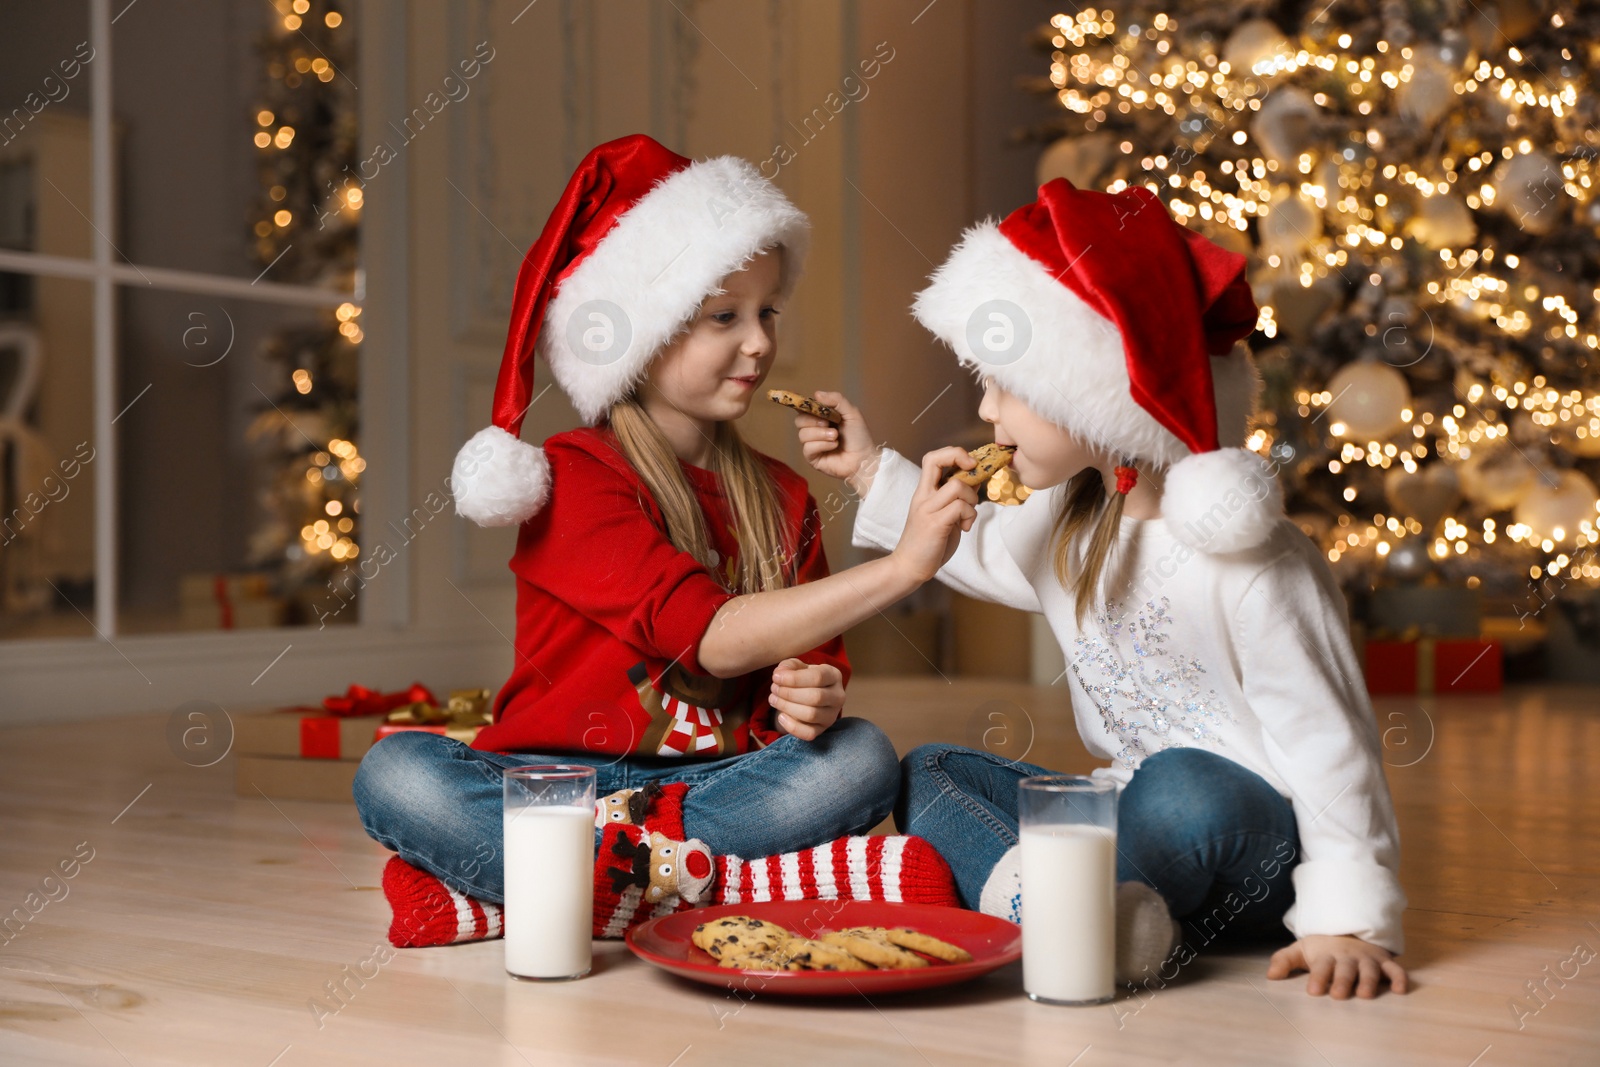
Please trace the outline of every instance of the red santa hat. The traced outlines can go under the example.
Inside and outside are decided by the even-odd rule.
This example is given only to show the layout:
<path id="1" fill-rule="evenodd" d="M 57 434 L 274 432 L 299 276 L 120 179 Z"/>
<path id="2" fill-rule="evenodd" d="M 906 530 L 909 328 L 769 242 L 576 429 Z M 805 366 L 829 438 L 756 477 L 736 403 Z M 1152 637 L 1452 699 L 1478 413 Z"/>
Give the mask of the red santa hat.
<path id="1" fill-rule="evenodd" d="M 1242 340 L 1253 331 L 1259 313 L 1245 278 L 1246 260 L 1172 220 L 1155 194 L 1140 186 L 1115 194 L 1077 189 L 1063 178 L 1040 187 L 1038 198 L 998 223 L 987 221 L 969 230 L 913 304 L 915 318 L 954 349 L 961 363 L 1020 398 L 1037 414 L 1117 456 L 1140 460 L 1167 471 L 1161 506 L 1164 520 L 1181 541 L 1201 551 L 1231 553 L 1266 541 L 1282 514 L 1282 492 L 1263 458 L 1241 447 L 1260 381 Z"/>
<path id="2" fill-rule="evenodd" d="M 519 440 L 522 419 L 534 398 L 534 355 L 541 355 L 587 425 L 594 425 L 638 384 L 657 351 L 681 330 L 724 277 L 764 250 L 781 245 L 783 258 L 781 293 L 788 297 L 799 277 L 809 242 L 809 219 L 749 162 L 729 155 L 697 162 L 676 154 L 645 135 L 631 135 L 597 146 L 581 161 L 537 240 L 524 257 L 515 286 L 510 324 L 495 392 L 491 425 L 470 438 L 457 455 L 451 477 L 457 512 L 483 526 L 518 525 L 534 515 L 547 499 L 551 474 L 543 449 Z"/>

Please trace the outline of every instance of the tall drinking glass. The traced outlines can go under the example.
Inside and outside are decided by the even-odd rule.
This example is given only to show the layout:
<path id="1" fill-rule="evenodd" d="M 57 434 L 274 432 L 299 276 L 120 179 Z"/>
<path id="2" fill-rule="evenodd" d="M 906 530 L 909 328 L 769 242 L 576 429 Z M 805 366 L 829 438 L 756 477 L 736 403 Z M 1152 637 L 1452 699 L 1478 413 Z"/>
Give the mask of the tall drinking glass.
<path id="1" fill-rule="evenodd" d="M 1054 1004 L 1085 1005 L 1109 1002 L 1113 997 L 1115 955 L 1116 787 L 1113 781 L 1080 776 L 1054 775 L 1025 778 L 1019 784 L 1024 989 L 1032 1000 Z"/>
<path id="2" fill-rule="evenodd" d="M 585 976 L 591 967 L 596 771 L 588 766 L 556 764 L 515 767 L 504 772 L 504 933 L 506 968 L 513 977 L 533 979 L 567 979 Z"/>

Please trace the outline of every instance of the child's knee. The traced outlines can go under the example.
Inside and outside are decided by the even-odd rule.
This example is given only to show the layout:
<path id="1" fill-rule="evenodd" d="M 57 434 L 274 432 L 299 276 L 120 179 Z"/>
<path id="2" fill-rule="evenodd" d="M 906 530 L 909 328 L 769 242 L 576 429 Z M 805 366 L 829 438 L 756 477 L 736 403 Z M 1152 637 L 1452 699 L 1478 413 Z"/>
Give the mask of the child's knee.
<path id="1" fill-rule="evenodd" d="M 426 732 L 404 732 L 386 737 L 367 751 L 360 764 L 353 781 L 352 792 L 359 816 L 369 835 L 381 840 L 380 834 L 391 832 L 395 823 L 404 819 L 411 810 L 420 811 L 433 802 L 434 789 L 429 786 L 440 760 L 446 757 L 439 742 L 450 739 Z"/>
<path id="2" fill-rule="evenodd" d="M 891 780 L 898 788 L 900 764 L 892 742 L 876 724 L 862 718 L 841 718 L 827 733 L 838 733 L 834 739 L 836 751 L 844 757 L 840 762 L 846 773 L 873 781 Z"/>
<path id="3" fill-rule="evenodd" d="M 1166 749 L 1144 759 L 1123 791 L 1119 804 L 1121 811 L 1145 813 L 1154 818 L 1167 819 L 1182 815 L 1185 821 L 1193 822 L 1204 813 L 1217 817 L 1224 817 L 1237 791 L 1226 786 L 1240 772 L 1253 774 L 1232 760 L 1198 748 L 1179 747 Z"/>
<path id="4" fill-rule="evenodd" d="M 901 779 L 901 765 L 892 742 L 876 724 L 861 718 L 846 718 L 836 723 L 833 729 L 845 728 L 848 740 L 846 760 L 841 761 L 840 770 L 846 788 L 859 790 L 880 814 L 880 818 L 888 814 L 900 789 Z"/>
<path id="5" fill-rule="evenodd" d="M 1144 758 L 1135 773 L 1144 775 L 1148 778 L 1159 774 L 1163 779 L 1193 783 L 1203 782 L 1238 766 L 1234 761 L 1201 748 L 1179 746 L 1164 749 Z"/>
<path id="6" fill-rule="evenodd" d="M 1166 749 L 1145 759 L 1125 788 L 1119 801 L 1119 819 L 1152 830 L 1160 827 L 1168 835 L 1209 840 L 1247 827 L 1291 836 L 1295 830 L 1291 806 L 1259 775 L 1233 760 L 1202 749 L 1179 747 Z"/>

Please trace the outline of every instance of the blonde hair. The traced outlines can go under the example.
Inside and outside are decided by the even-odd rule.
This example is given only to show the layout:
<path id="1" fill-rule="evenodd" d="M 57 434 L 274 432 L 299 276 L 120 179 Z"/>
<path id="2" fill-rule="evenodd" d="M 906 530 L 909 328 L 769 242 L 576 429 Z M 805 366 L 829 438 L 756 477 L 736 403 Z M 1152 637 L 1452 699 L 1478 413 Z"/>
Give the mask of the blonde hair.
<path id="1" fill-rule="evenodd" d="M 1081 627 L 1086 609 L 1099 596 L 1099 585 L 1112 549 L 1117 541 L 1126 497 L 1124 493 L 1106 491 L 1101 470 L 1090 466 L 1071 478 L 1056 518 L 1052 537 L 1054 569 L 1058 582 L 1074 596 L 1076 621 Z M 1076 540 L 1087 530 L 1088 541 L 1081 560 L 1074 566 L 1073 556 Z"/>
<path id="2" fill-rule="evenodd" d="M 773 591 L 793 584 L 795 548 L 785 536 L 783 508 L 778 487 L 762 458 L 744 442 L 733 422 L 717 422 L 714 429 L 712 471 L 718 476 L 734 522 L 739 551 L 733 591 L 741 594 Z M 675 547 L 697 559 L 721 581 L 725 575 L 711 563 L 711 545 L 704 512 L 668 440 L 634 395 L 612 404 L 607 420 L 628 462 L 639 473 L 666 520 L 668 538 Z"/>

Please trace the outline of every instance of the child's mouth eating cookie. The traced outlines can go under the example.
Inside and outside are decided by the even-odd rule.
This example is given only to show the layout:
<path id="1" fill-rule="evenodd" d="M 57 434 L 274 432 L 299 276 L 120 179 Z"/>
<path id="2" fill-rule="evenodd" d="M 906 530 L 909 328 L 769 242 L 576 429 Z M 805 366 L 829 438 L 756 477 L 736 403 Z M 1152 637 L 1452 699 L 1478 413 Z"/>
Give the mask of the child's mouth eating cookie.
<path id="1" fill-rule="evenodd" d="M 962 470 L 958 468 L 947 468 L 938 483 L 942 486 L 951 478 L 956 478 L 975 488 L 980 488 L 999 471 L 1009 465 L 1016 450 L 1016 446 L 1005 446 L 994 443 L 990 443 L 969 452 L 977 464 L 972 470 Z"/>

